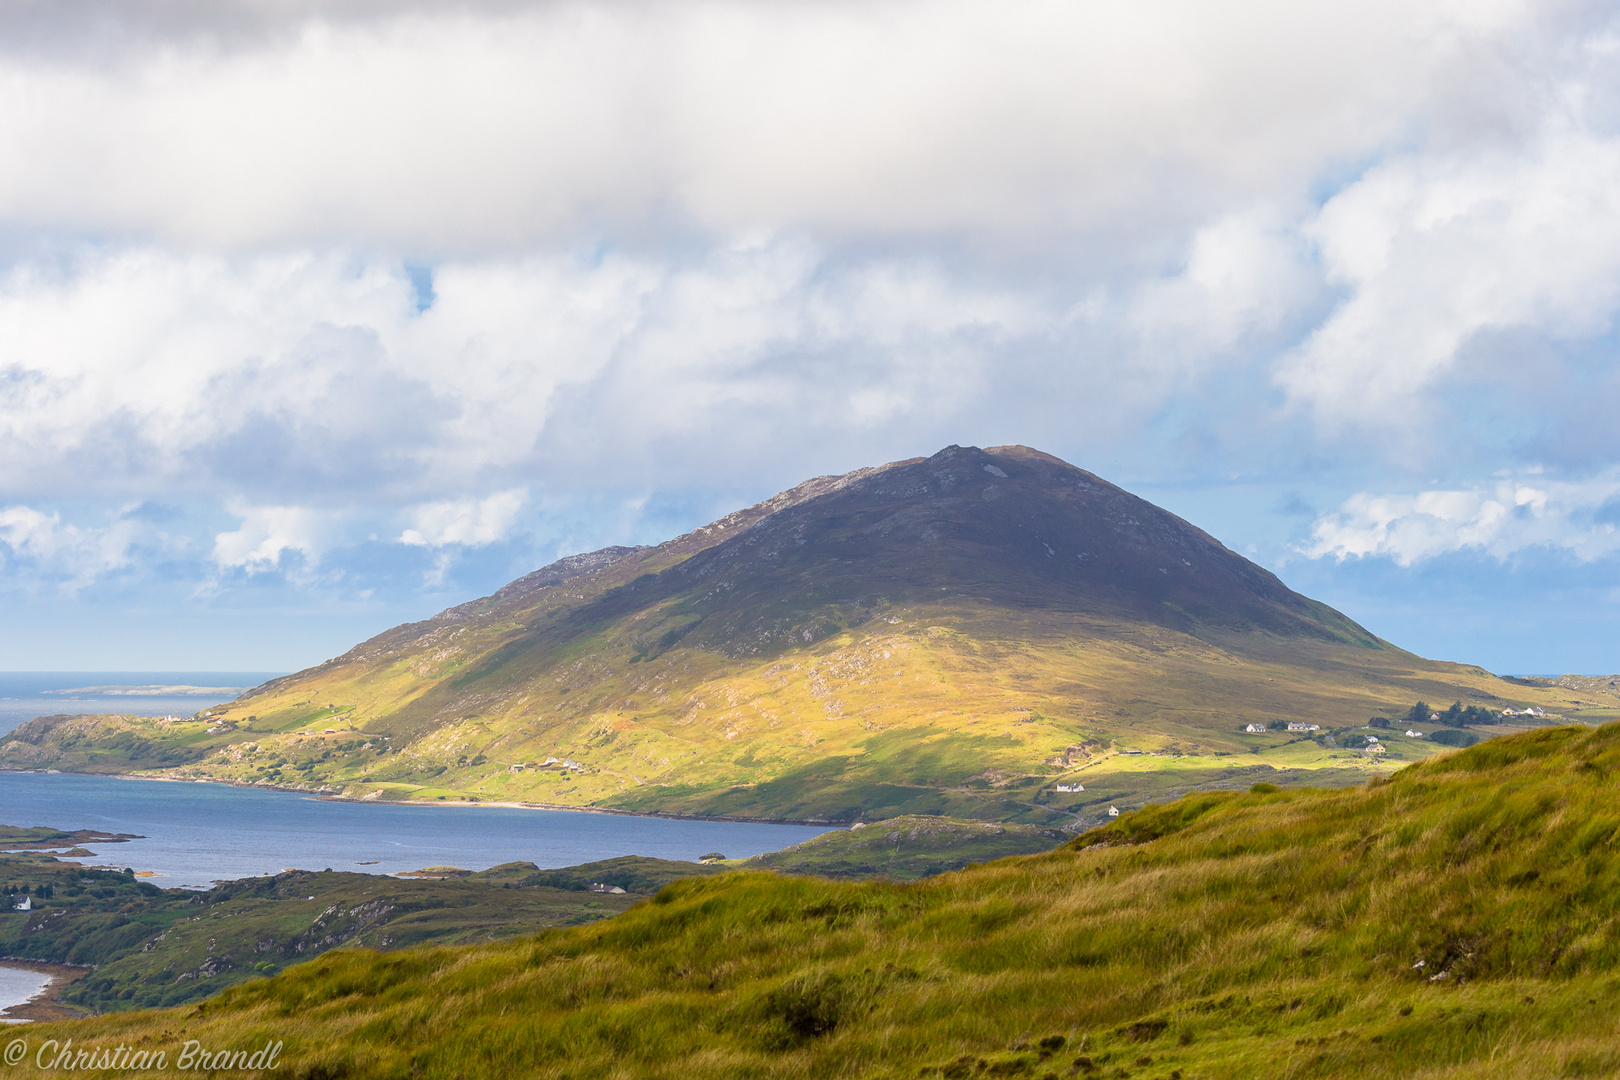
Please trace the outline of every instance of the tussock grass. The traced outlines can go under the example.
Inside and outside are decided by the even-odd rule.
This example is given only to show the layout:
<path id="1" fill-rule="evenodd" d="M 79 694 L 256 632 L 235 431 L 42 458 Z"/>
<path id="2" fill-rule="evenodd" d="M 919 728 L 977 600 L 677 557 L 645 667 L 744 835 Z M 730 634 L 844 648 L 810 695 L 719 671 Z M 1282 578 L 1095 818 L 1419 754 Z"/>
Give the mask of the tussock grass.
<path id="1" fill-rule="evenodd" d="M 506 943 L 383 954 L 343 949 L 183 1012 L 121 1014 L 28 1032 L 90 1044 L 190 1038 L 225 1047 L 283 1038 L 289 1075 L 767 1078 L 1032 1076 L 1247 1077 L 1496 1077 L 1611 1076 L 1620 1072 L 1613 1032 L 1620 987 L 1620 806 L 1612 776 L 1620 766 L 1620 727 L 1534 731 L 1412 766 L 1386 781 L 1344 789 L 1205 794 L 1127 815 L 1050 853 L 1012 858 L 917 882 L 848 882 L 743 871 L 678 881 L 615 919 Z"/>

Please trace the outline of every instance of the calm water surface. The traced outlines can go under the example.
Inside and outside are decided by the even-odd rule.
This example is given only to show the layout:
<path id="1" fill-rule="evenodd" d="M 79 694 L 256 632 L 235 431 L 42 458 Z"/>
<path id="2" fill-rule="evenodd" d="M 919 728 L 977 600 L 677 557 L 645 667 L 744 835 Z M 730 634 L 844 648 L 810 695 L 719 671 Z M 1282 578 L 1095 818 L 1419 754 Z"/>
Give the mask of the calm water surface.
<path id="1" fill-rule="evenodd" d="M 50 976 L 27 970 L 0 966 L 0 1010 L 24 1003 L 40 993 L 49 985 Z"/>
<path id="2" fill-rule="evenodd" d="M 734 858 L 779 850 L 828 831 L 826 827 L 670 820 L 616 815 L 490 807 L 426 807 L 323 801 L 299 794 L 217 784 L 172 782 L 58 774 L 0 772 L 0 823 L 140 834 L 146 839 L 90 846 L 97 855 L 82 864 L 156 872 L 153 883 L 165 887 L 208 887 L 212 882 L 275 873 L 288 868 L 393 873 L 446 864 L 476 871 L 509 861 L 530 861 L 548 869 L 631 854 L 689 861 L 712 851 Z"/>

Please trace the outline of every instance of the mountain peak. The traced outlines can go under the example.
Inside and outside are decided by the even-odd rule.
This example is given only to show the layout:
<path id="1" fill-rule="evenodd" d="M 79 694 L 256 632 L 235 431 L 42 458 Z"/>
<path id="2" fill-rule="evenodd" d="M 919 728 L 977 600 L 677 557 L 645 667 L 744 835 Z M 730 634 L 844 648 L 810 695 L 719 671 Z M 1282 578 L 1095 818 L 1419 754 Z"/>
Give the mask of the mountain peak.
<path id="1" fill-rule="evenodd" d="M 663 589 L 678 593 L 707 578 L 724 584 L 693 602 L 693 613 L 718 623 L 697 639 L 731 652 L 714 630 L 757 638 L 739 646 L 751 653 L 761 641 L 806 640 L 803 627 L 781 617 L 796 606 L 804 623 L 846 626 L 849 620 L 832 613 L 935 600 L 947 593 L 1009 608 L 1124 614 L 1195 634 L 1258 630 L 1287 635 L 1301 634 L 1379 648 L 1379 640 L 1341 615 L 1296 594 L 1276 578 L 1182 519 L 1054 456 L 1019 445 L 986 449 L 952 445 L 925 459 L 913 459 L 802 484 L 738 515 L 731 531 L 661 575 Z"/>
<path id="2" fill-rule="evenodd" d="M 550 805 L 802 820 L 872 820 L 911 812 L 1046 823 L 1081 820 L 1197 787 L 1272 781 L 1346 782 L 1435 751 L 1435 740 L 1382 733 L 1376 750 L 1354 732 L 1372 716 L 1402 716 L 1417 700 L 1486 703 L 1491 715 L 1536 704 L 1550 715 L 1590 696 L 1587 688 L 1505 682 L 1477 669 L 1428 661 L 1388 646 L 1336 611 L 1299 594 L 1193 525 L 1084 470 L 1027 446 L 949 446 L 929 456 L 812 479 L 658 546 L 612 547 L 568 557 L 427 621 L 393 628 L 323 665 L 259 687 L 195 725 L 84 717 L 24 730 L 0 756 L 15 767 L 160 768 L 176 776 L 270 783 L 376 799 L 517 801 Z"/>

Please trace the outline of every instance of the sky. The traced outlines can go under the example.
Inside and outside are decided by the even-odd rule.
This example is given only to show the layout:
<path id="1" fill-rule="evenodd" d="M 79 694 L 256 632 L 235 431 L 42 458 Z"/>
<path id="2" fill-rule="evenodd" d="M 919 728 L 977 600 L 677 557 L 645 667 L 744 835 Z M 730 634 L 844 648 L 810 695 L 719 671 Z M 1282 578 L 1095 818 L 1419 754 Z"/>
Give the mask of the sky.
<path id="1" fill-rule="evenodd" d="M 1267 0 L 750 0 L 14 0 L 0 10 L 0 502 L 0 670 L 299 669 L 582 549 L 660 541 L 808 478 L 963 445 L 1026 444 L 1069 460 L 1172 510 L 1399 646 L 1508 673 L 1620 672 L 1620 15 L 1612 3 L 1412 0 L 1326 5 Z"/>

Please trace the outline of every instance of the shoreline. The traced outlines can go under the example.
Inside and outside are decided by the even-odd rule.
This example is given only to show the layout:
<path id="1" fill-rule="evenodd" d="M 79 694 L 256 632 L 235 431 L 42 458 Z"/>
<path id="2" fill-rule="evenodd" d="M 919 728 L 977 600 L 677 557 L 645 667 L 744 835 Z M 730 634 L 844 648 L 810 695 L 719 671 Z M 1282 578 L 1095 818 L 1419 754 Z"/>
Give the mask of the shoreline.
<path id="1" fill-rule="evenodd" d="M 71 983 L 93 972 L 95 967 L 60 964 L 23 958 L 0 956 L 0 966 L 48 975 L 51 979 L 43 990 L 26 1001 L 0 1011 L 0 1019 L 11 1021 L 46 1022 L 84 1018 L 91 1013 L 66 1004 L 58 1000 L 58 994 Z"/>
<path id="2" fill-rule="evenodd" d="M 388 805 L 437 809 L 459 809 L 500 808 L 540 810 L 625 816 L 657 819 L 725 823 L 743 823 L 804 826 L 808 827 L 847 828 L 848 825 L 825 819 L 785 819 L 738 816 L 701 815 L 656 811 L 635 811 L 606 807 L 586 807 L 533 802 L 487 801 L 436 804 L 423 801 L 367 799 L 341 795 L 313 796 L 321 801 L 376 805 Z M 264 787 L 269 785 L 242 784 L 251 787 Z"/>
<path id="3" fill-rule="evenodd" d="M 85 772 L 51 769 L 28 769 L 0 768 L 0 773 L 51 775 L 95 776 L 120 779 L 180 783 L 211 784 L 297 794 L 319 801 L 351 803 L 361 805 L 383 805 L 429 809 L 462 809 L 499 808 L 559 811 L 702 822 L 789 825 L 835 829 L 847 828 L 848 824 L 825 819 L 787 819 L 744 816 L 701 815 L 656 811 L 636 811 L 605 807 L 586 807 L 521 801 L 433 802 L 410 800 L 384 800 L 376 798 L 361 798 L 309 789 L 225 779 L 161 776 L 119 773 Z"/>

